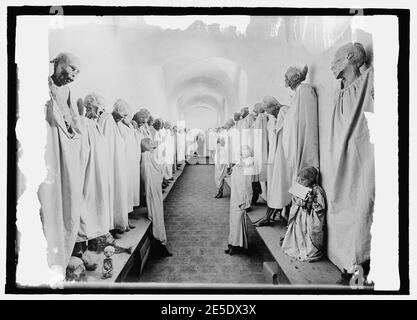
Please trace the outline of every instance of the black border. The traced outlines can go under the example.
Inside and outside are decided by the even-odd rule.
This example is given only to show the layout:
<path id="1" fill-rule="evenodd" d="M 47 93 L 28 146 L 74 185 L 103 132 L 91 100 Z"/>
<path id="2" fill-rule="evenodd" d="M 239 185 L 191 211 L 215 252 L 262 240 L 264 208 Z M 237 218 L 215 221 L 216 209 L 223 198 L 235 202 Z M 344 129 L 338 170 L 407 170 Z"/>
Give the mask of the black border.
<path id="1" fill-rule="evenodd" d="M 409 201 L 408 197 L 409 175 L 409 71 L 410 29 L 410 9 L 381 9 L 371 8 L 361 9 L 360 13 L 364 15 L 393 15 L 398 17 L 399 29 L 398 87 L 399 141 L 399 257 L 400 289 L 396 291 L 354 290 L 307 289 L 296 288 L 292 289 L 234 288 L 160 288 L 109 288 L 69 289 L 55 290 L 45 287 L 20 287 L 16 285 L 16 266 L 15 262 L 16 234 L 16 173 L 17 169 L 16 140 L 15 128 L 18 115 L 18 107 L 17 94 L 18 90 L 17 67 L 15 60 L 15 50 L 16 22 L 17 16 L 28 15 L 51 15 L 50 10 L 51 6 L 7 6 L 7 17 L 8 89 L 7 182 L 7 256 L 5 293 L 10 294 L 160 294 L 282 294 L 323 294 L 368 295 L 409 294 Z M 356 15 L 355 9 L 323 8 L 275 8 L 215 7 L 124 7 L 94 6 L 62 6 L 66 15 L 239 15 L 264 16 L 279 15 L 283 16 L 292 15 L 302 16 L 309 15 L 340 16 Z"/>

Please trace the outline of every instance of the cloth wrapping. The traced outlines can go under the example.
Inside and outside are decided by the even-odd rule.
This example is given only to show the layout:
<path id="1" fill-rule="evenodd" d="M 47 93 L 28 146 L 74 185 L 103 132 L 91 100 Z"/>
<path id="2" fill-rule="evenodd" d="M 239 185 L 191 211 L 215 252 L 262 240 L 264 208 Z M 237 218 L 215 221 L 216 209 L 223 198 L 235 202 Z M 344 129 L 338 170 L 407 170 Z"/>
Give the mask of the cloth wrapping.
<path id="1" fill-rule="evenodd" d="M 254 162 L 254 170 L 255 174 L 253 180 L 254 181 L 267 181 L 267 172 L 268 150 L 268 132 L 267 128 L 268 120 L 268 116 L 264 113 L 259 113 L 252 126 L 253 140 Z"/>
<path id="2" fill-rule="evenodd" d="M 141 150 L 140 143 L 137 138 L 137 131 L 132 124 L 129 124 L 129 137 L 133 152 L 132 164 L 134 164 L 133 171 L 133 192 L 134 190 L 133 197 L 133 206 L 140 206 L 140 166 Z"/>
<path id="3" fill-rule="evenodd" d="M 109 173 L 109 179 L 110 223 L 110 228 L 113 229 L 125 230 L 128 225 L 128 208 L 127 193 L 128 183 L 125 148 L 125 143 L 115 122 L 112 115 L 108 113 L 102 113 L 99 119 L 99 123 L 103 133 L 106 142 Z"/>
<path id="4" fill-rule="evenodd" d="M 230 140 L 230 162 L 234 164 L 239 163 L 240 159 L 240 147 L 241 143 L 240 142 L 241 140 L 240 131 L 237 126 L 238 125 L 236 125 L 229 130 Z"/>
<path id="5" fill-rule="evenodd" d="M 182 130 L 182 132 L 177 132 L 177 161 L 180 162 L 185 160 L 185 152 L 186 154 L 185 145 L 185 134 Z"/>
<path id="6" fill-rule="evenodd" d="M 175 139 L 173 134 L 171 130 L 166 130 L 165 143 L 166 147 L 164 166 L 165 172 L 165 176 L 169 178 L 166 179 L 168 179 L 172 178 L 175 152 Z"/>
<path id="7" fill-rule="evenodd" d="M 81 210 L 81 222 L 79 231 L 77 241 L 84 241 L 98 237 L 107 234 L 110 229 L 110 225 L 109 172 L 108 157 L 106 143 L 103 133 L 97 121 L 83 117 L 81 117 L 84 128 L 83 135 L 86 139 L 83 149 L 85 150 L 85 166 L 83 172 L 84 179 L 83 194 L 85 206 L 85 210 Z"/>
<path id="8" fill-rule="evenodd" d="M 150 135 L 149 137 L 153 140 L 154 140 L 156 132 L 156 129 L 152 126 L 147 125 L 149 124 L 145 124 L 146 128 L 147 126 L 147 131 L 148 131 Z"/>
<path id="9" fill-rule="evenodd" d="M 277 141 L 277 134 L 276 130 L 277 122 L 277 118 L 272 115 L 268 115 L 267 132 L 268 130 L 268 151 L 267 172 L 267 180 L 269 184 L 272 179 L 273 167 L 274 160 Z"/>
<path id="10" fill-rule="evenodd" d="M 324 233 L 323 229 L 325 218 L 326 201 L 324 192 L 320 186 L 316 185 L 312 187 L 311 195 L 305 203 L 303 199 L 293 196 L 291 209 L 289 214 L 288 227 L 282 246 L 283 251 L 290 256 L 302 261 L 306 261 L 311 262 L 319 260 L 323 255 L 323 245 Z"/>
<path id="11" fill-rule="evenodd" d="M 136 161 L 138 173 L 137 178 L 138 191 L 139 199 L 139 206 L 140 204 L 140 197 L 142 190 L 140 189 L 141 183 L 140 177 L 140 173 L 141 153 L 142 155 L 141 148 L 141 143 L 142 139 L 149 136 L 145 136 L 143 132 L 138 130 L 135 130 L 135 140 L 137 144 L 137 150 L 136 148 L 137 154 L 137 161 Z"/>
<path id="12" fill-rule="evenodd" d="M 197 153 L 199 157 L 205 157 L 206 155 L 206 143 L 205 132 L 201 130 L 200 129 L 196 136 L 197 149 Z"/>
<path id="13" fill-rule="evenodd" d="M 245 159 L 245 164 L 239 163 L 234 166 L 231 177 L 230 215 L 230 228 L 228 241 L 230 245 L 243 247 L 244 248 L 248 248 L 248 238 L 247 223 L 246 210 L 251 206 L 252 192 L 252 180 L 251 176 L 253 173 L 253 158 L 251 157 Z"/>
<path id="14" fill-rule="evenodd" d="M 150 131 L 149 130 L 149 126 L 147 124 L 143 124 L 138 128 L 138 132 L 141 134 L 142 138 L 151 138 L 149 139 L 153 140 L 153 138 Z M 141 150 L 139 147 L 139 151 Z M 140 144 L 139 145 L 140 147 Z"/>
<path id="15" fill-rule="evenodd" d="M 141 182 L 145 193 L 147 210 L 148 210 L 148 217 L 152 222 L 152 230 L 153 236 L 163 244 L 166 245 L 167 240 L 164 221 L 163 198 L 161 185 L 162 181 L 162 175 L 160 166 L 155 159 L 154 154 L 148 151 L 142 152 L 141 163 Z"/>
<path id="16" fill-rule="evenodd" d="M 64 274 L 77 238 L 77 233 L 79 229 L 81 209 L 84 207 L 82 193 L 83 189 L 81 151 L 81 130 L 77 130 L 77 113 L 72 107 L 69 88 L 65 86 L 57 87 L 49 78 L 49 85 L 51 100 L 47 103 L 45 112 L 47 132 L 45 154 L 45 164 L 47 168 L 47 177 L 38 188 L 38 197 L 41 205 L 40 212 L 43 229 L 47 243 L 47 257 L 49 266 L 58 266 L 63 274 Z M 65 110 L 67 116 L 66 121 L 61 110 Z"/>
<path id="17" fill-rule="evenodd" d="M 176 132 L 173 131 L 172 134 L 174 146 L 173 144 L 173 172 L 175 173 L 177 171 L 178 159 L 178 153 L 177 155 L 178 146 L 177 148 L 178 142 L 178 137 L 176 133 Z"/>
<path id="18" fill-rule="evenodd" d="M 287 159 L 292 178 L 292 182 L 295 182 L 299 170 L 307 166 L 313 166 L 319 170 L 319 151 L 318 128 L 318 107 L 317 96 L 313 88 L 309 84 L 302 83 L 297 88 L 295 94 L 291 100 L 290 107 L 285 117 L 283 129 L 283 136 L 282 140 L 285 157 Z"/>
<path id="19" fill-rule="evenodd" d="M 228 161 L 228 147 L 229 147 L 227 131 L 222 129 L 217 135 L 217 143 L 215 157 L 215 169 L 214 171 L 215 175 L 214 179 L 215 179 L 216 188 L 223 186 L 225 176 L 227 175 Z"/>
<path id="20" fill-rule="evenodd" d="M 198 148 L 197 142 L 195 138 L 197 133 L 195 129 L 190 129 L 192 130 L 187 131 L 186 136 L 186 155 L 192 157 L 197 150 Z"/>
<path id="21" fill-rule="evenodd" d="M 153 152 L 154 154 L 155 159 L 160 166 L 163 167 L 165 155 L 165 137 L 163 132 L 162 129 L 157 131 L 156 132 L 154 136 L 155 148 Z"/>
<path id="22" fill-rule="evenodd" d="M 250 113 L 245 117 L 245 118 L 239 121 L 239 126 L 241 138 L 241 142 L 240 147 L 242 147 L 246 145 L 250 147 L 253 151 L 253 132 L 252 127 L 255 120 L 254 115 Z"/>
<path id="23" fill-rule="evenodd" d="M 271 145 L 273 141 L 270 142 L 270 151 L 269 160 L 271 164 L 270 167 L 270 176 L 268 181 L 267 196 L 267 203 L 269 208 L 280 209 L 291 203 L 291 196 L 288 191 L 292 184 L 291 179 L 291 173 L 286 159 L 284 153 L 282 139 L 283 141 L 283 126 L 285 118 L 289 108 L 286 106 L 281 107 L 274 127 L 271 126 L 271 132 L 275 137 L 275 144 Z"/>
<path id="24" fill-rule="evenodd" d="M 335 104 L 332 116 L 332 123 L 329 138 L 330 161 L 333 165 L 332 172 L 328 177 L 326 192 L 328 196 L 328 258 L 341 269 L 349 270 L 353 265 L 362 263 L 370 258 L 371 226 L 375 193 L 374 148 L 370 141 L 369 131 L 364 112 L 373 112 L 373 69 L 369 68 L 359 78 L 346 88 L 338 90 L 335 99 Z"/>
<path id="25" fill-rule="evenodd" d="M 128 188 L 127 195 L 128 205 L 128 212 L 132 211 L 134 206 L 138 206 L 140 203 L 140 199 L 139 192 L 140 194 L 139 177 L 140 174 L 139 169 L 139 157 L 137 156 L 138 152 L 138 147 L 137 142 L 135 136 L 135 129 L 130 125 L 132 124 L 127 124 L 123 121 L 118 121 L 117 124 L 121 135 L 124 140 L 125 151 L 126 159 L 126 164 Z"/>
<path id="26" fill-rule="evenodd" d="M 216 133 L 213 129 L 209 129 L 208 140 L 209 140 L 208 147 L 209 151 L 215 151 L 216 149 Z"/>

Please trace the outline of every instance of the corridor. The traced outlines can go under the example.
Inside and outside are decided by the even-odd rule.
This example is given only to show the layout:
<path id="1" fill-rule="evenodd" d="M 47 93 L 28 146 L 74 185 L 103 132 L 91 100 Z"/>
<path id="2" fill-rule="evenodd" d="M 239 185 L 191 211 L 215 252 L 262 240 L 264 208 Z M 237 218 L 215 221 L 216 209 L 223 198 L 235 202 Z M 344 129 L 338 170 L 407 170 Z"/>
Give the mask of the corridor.
<path id="1" fill-rule="evenodd" d="M 158 259 L 151 256 L 139 281 L 143 282 L 188 283 L 198 283 L 251 284 L 264 283 L 264 276 L 262 270 L 262 264 L 268 257 L 269 253 L 256 233 L 253 227 L 249 224 L 249 251 L 247 255 L 237 255 L 229 256 L 223 252 L 227 247 L 229 228 L 229 191 L 225 193 L 225 197 L 221 199 L 213 199 L 217 191 L 214 184 L 214 165 L 188 165 L 164 202 L 165 222 L 169 249 L 174 255 L 168 258 Z"/>

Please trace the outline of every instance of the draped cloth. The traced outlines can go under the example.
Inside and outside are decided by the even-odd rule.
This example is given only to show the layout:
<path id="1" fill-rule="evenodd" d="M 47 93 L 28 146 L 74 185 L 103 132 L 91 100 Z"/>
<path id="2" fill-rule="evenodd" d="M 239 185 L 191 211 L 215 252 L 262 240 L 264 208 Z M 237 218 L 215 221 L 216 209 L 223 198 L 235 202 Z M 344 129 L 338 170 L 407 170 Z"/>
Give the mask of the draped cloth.
<path id="1" fill-rule="evenodd" d="M 309 84 L 302 83 L 296 89 L 295 94 L 291 100 L 290 107 L 285 117 L 282 141 L 285 158 L 287 159 L 293 183 L 295 182 L 299 170 L 307 166 L 313 166 L 318 169 L 319 167 L 319 151 L 318 128 L 318 107 L 317 96 L 314 89 Z"/>
<path id="2" fill-rule="evenodd" d="M 250 113 L 243 119 L 239 121 L 239 126 L 241 137 L 241 142 L 240 147 L 242 147 L 246 145 L 252 148 L 253 151 L 253 132 L 252 127 L 255 120 L 254 115 Z"/>
<path id="3" fill-rule="evenodd" d="M 109 173 L 109 177 L 110 223 L 110 229 L 114 229 L 125 230 L 128 225 L 128 202 L 127 198 L 128 182 L 125 148 L 125 142 L 121 135 L 117 125 L 112 115 L 108 113 L 102 113 L 99 119 L 99 123 L 103 133 L 106 142 Z"/>
<path id="4" fill-rule="evenodd" d="M 228 151 L 229 146 L 228 139 L 228 135 L 226 130 L 221 130 L 217 135 L 217 144 L 215 156 L 215 178 L 214 176 L 216 187 L 219 188 L 223 185 L 225 176 L 227 175 L 228 161 Z"/>
<path id="5" fill-rule="evenodd" d="M 206 154 L 206 149 L 205 151 L 206 144 L 205 133 L 202 131 L 201 131 L 197 134 L 196 138 L 197 146 L 197 152 L 200 157 L 204 157 Z"/>
<path id="6" fill-rule="evenodd" d="M 154 139 L 155 145 L 156 147 L 153 152 L 154 154 L 155 159 L 162 169 L 164 163 L 165 143 L 165 138 L 162 129 L 155 132 Z"/>
<path id="7" fill-rule="evenodd" d="M 186 134 L 186 154 L 192 157 L 195 151 L 196 152 L 197 152 L 198 146 L 196 138 L 196 136 L 198 132 L 196 129 L 190 129 Z"/>
<path id="8" fill-rule="evenodd" d="M 215 177 L 214 177 L 216 188 L 219 189 L 222 185 L 223 187 L 224 180 L 227 174 L 227 164 L 215 164 Z"/>
<path id="9" fill-rule="evenodd" d="M 230 245 L 243 247 L 244 248 L 248 248 L 248 235 L 246 211 L 251 205 L 252 193 L 252 179 L 251 177 L 253 173 L 253 158 L 251 157 L 244 160 L 244 164 L 240 163 L 236 164 L 233 168 L 231 179 L 230 213 L 230 225 L 228 241 Z"/>
<path id="10" fill-rule="evenodd" d="M 333 166 L 326 183 L 329 187 L 326 191 L 328 198 L 328 255 L 330 260 L 340 268 L 348 270 L 352 265 L 362 263 L 370 258 L 371 227 L 375 193 L 374 148 L 370 141 L 370 135 L 364 112 L 373 112 L 373 69 L 369 68 L 355 81 L 349 86 L 343 89 L 339 89 L 336 95 L 329 141 L 330 159 Z"/>
<path id="11" fill-rule="evenodd" d="M 44 234 L 47 241 L 47 257 L 49 266 L 59 266 L 63 275 L 75 244 L 80 224 L 80 218 L 81 210 L 84 206 L 82 193 L 83 187 L 81 149 L 81 130 L 78 126 L 78 114 L 72 106 L 69 88 L 65 86 L 57 87 L 49 78 L 49 85 L 51 100 L 47 103 L 45 113 L 46 117 L 47 141 L 45 152 L 45 163 L 47 170 L 47 177 L 38 188 L 38 197 L 41 205 L 40 212 Z"/>
<path id="12" fill-rule="evenodd" d="M 209 128 L 208 139 L 208 150 L 211 151 L 215 151 L 216 149 L 216 132 L 214 130 L 210 129 Z"/>
<path id="13" fill-rule="evenodd" d="M 142 132 L 138 130 L 134 130 L 135 132 L 135 139 L 137 146 L 136 153 L 137 151 L 137 158 L 136 156 L 137 161 L 136 162 L 138 175 L 137 176 L 137 190 L 139 199 L 138 201 L 139 205 L 141 204 L 140 202 L 141 194 L 142 190 L 140 189 L 141 183 L 140 177 L 140 173 L 141 153 L 141 140 L 148 136 L 145 136 Z"/>
<path id="14" fill-rule="evenodd" d="M 177 152 L 178 148 L 177 149 L 178 141 L 178 137 L 176 133 L 177 132 L 172 131 L 173 143 L 173 172 L 175 173 L 177 170 L 178 160 L 178 156 Z"/>
<path id="15" fill-rule="evenodd" d="M 166 134 L 165 143 L 166 147 L 164 148 L 166 149 L 165 156 L 165 164 L 164 166 L 167 179 L 168 179 L 172 178 L 175 153 L 175 139 L 174 135 L 171 130 L 166 130 Z"/>
<path id="16" fill-rule="evenodd" d="M 146 128 L 147 126 L 147 131 L 148 131 L 150 135 L 149 137 L 153 140 L 155 136 L 156 132 L 156 129 L 152 126 L 147 125 L 149 124 L 145 124 Z"/>
<path id="17" fill-rule="evenodd" d="M 270 176 L 268 181 L 267 196 L 267 203 L 269 208 L 280 209 L 291 203 L 291 196 L 288 191 L 292 184 L 291 179 L 291 173 L 286 159 L 285 159 L 283 147 L 283 125 L 289 108 L 286 106 L 282 106 L 280 110 L 274 127 L 270 127 L 272 131 L 271 134 L 275 141 L 274 145 L 272 140 L 270 143 L 270 151 L 269 160 L 271 164 L 270 167 Z"/>
<path id="18" fill-rule="evenodd" d="M 235 164 L 239 162 L 240 160 L 240 141 L 241 137 L 240 135 L 240 131 L 237 126 L 238 125 L 236 125 L 229 130 L 230 140 L 230 159 L 231 163 Z"/>
<path id="19" fill-rule="evenodd" d="M 137 134 L 137 130 L 134 128 L 132 124 L 129 124 L 130 129 L 129 132 L 129 137 L 130 139 L 133 152 L 133 161 L 132 163 L 134 164 L 133 171 L 133 206 L 139 206 L 140 204 L 140 169 L 141 149 L 140 142 L 138 142 Z"/>
<path id="20" fill-rule="evenodd" d="M 110 207 L 109 190 L 110 186 L 109 181 L 109 170 L 107 148 L 105 139 L 101 129 L 97 121 L 81 117 L 83 125 L 83 137 L 87 138 L 82 140 L 86 142 L 83 146 L 85 158 L 85 164 L 83 172 L 84 181 L 83 192 L 84 201 L 85 205 L 85 209 L 81 210 L 81 221 L 77 241 L 84 241 L 98 237 L 107 234 L 110 229 Z"/>
<path id="21" fill-rule="evenodd" d="M 162 177 L 160 165 L 156 161 L 153 153 L 146 151 L 142 153 L 141 162 L 141 180 L 146 198 L 146 204 L 148 212 L 148 217 L 152 222 L 152 228 L 153 236 L 163 244 L 166 245 L 167 239 L 166 235 L 164 219 L 163 200 L 161 184 L 162 182 Z"/>
<path id="22" fill-rule="evenodd" d="M 128 178 L 127 182 L 128 184 L 128 192 L 127 197 L 128 203 L 128 212 L 132 211 L 134 206 L 139 206 L 140 202 L 139 196 L 140 190 L 139 166 L 138 147 L 135 135 L 135 129 L 131 124 L 127 124 L 122 120 L 117 122 L 120 133 L 124 140 L 125 144 L 126 163 L 126 167 Z"/>
<path id="23" fill-rule="evenodd" d="M 142 137 L 143 138 L 151 138 L 149 139 L 153 140 L 153 138 L 149 129 L 149 126 L 147 124 L 143 124 L 138 128 L 137 132 L 138 131 Z M 140 148 L 138 149 L 141 150 Z M 140 146 L 140 144 L 138 145 Z"/>
<path id="24" fill-rule="evenodd" d="M 177 161 L 180 162 L 185 160 L 185 152 L 186 154 L 185 145 L 185 135 L 184 131 L 180 132 L 177 132 Z"/>
<path id="25" fill-rule="evenodd" d="M 127 194 L 127 201 L 126 205 L 128 209 L 128 213 L 133 210 L 134 185 L 132 174 L 133 168 L 132 170 L 133 164 L 133 155 L 132 151 L 129 130 L 129 126 L 122 119 L 116 122 L 121 136 L 124 142 L 123 144 L 124 148 L 123 153 L 124 151 L 125 157 L 126 176 Z"/>
<path id="26" fill-rule="evenodd" d="M 288 228 L 282 244 L 283 251 L 290 256 L 302 261 L 306 261 L 311 262 L 319 260 L 323 255 L 323 244 L 324 232 L 323 227 L 324 225 L 326 205 L 325 194 L 321 187 L 316 185 L 312 187 L 311 196 L 306 202 L 295 196 L 293 196 L 291 209 L 289 215 Z"/>
<path id="27" fill-rule="evenodd" d="M 268 116 L 264 113 L 259 113 L 252 126 L 253 141 L 254 159 L 254 171 L 255 173 L 253 181 L 267 181 L 267 172 L 268 150 L 268 131 L 267 127 L 268 121 Z"/>
<path id="28" fill-rule="evenodd" d="M 272 179 L 273 167 L 274 160 L 276 147 L 277 143 L 277 134 L 276 129 L 277 123 L 277 119 L 276 117 L 272 115 L 268 115 L 267 131 L 268 133 L 268 151 L 267 172 L 267 178 L 268 184 L 270 183 Z"/>

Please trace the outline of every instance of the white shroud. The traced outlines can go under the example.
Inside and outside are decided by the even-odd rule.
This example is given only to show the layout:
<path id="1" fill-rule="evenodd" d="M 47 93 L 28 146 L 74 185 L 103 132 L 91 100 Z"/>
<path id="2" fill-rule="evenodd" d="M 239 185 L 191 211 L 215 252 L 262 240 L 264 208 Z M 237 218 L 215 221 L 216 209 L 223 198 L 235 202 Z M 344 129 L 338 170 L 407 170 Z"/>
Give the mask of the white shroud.
<path id="1" fill-rule="evenodd" d="M 213 129 L 209 129 L 208 140 L 209 140 L 208 147 L 209 151 L 215 151 L 216 149 L 216 133 Z"/>
<path id="2" fill-rule="evenodd" d="M 247 146 L 251 147 L 253 151 L 253 132 L 252 128 L 255 118 L 254 120 L 254 115 L 250 113 L 243 119 L 239 121 L 239 126 L 241 137 L 241 142 L 240 146 L 242 147 L 246 145 Z"/>
<path id="3" fill-rule="evenodd" d="M 180 132 L 177 132 L 177 161 L 180 162 L 185 160 L 185 152 L 186 154 L 185 145 L 186 147 L 185 135 L 184 131 Z"/>
<path id="4" fill-rule="evenodd" d="M 233 167 L 233 171 L 231 177 L 230 215 L 230 224 L 229 237 L 228 241 L 230 245 L 243 247 L 244 248 L 248 248 L 247 222 L 246 209 L 250 207 L 252 196 L 252 184 L 253 164 L 253 158 L 252 157 L 244 159 L 244 166 L 240 162 Z"/>
<path id="5" fill-rule="evenodd" d="M 276 148 L 277 144 L 277 130 L 276 132 L 277 124 L 277 119 L 276 117 L 272 115 L 268 115 L 268 122 L 267 126 L 268 136 L 268 151 L 267 172 L 267 178 L 268 184 L 270 184 L 272 180 L 273 168 L 274 161 Z M 270 195 L 271 189 L 267 189 L 267 196 L 268 198 L 272 195 Z"/>
<path id="6" fill-rule="evenodd" d="M 166 245 L 167 240 L 166 235 L 164 219 L 163 202 L 162 190 L 161 185 L 162 181 L 162 177 L 160 165 L 155 160 L 153 153 L 146 151 L 142 153 L 141 162 L 141 179 L 146 198 L 146 204 L 148 212 L 148 217 L 152 222 L 152 228 L 153 236 L 163 244 Z"/>
<path id="7" fill-rule="evenodd" d="M 102 113 L 99 119 L 99 123 L 102 129 L 106 143 L 107 149 L 107 154 L 109 169 L 109 182 L 110 186 L 109 190 L 110 210 L 110 228 L 113 229 L 125 230 L 128 225 L 127 187 L 128 187 L 127 181 L 126 160 L 124 141 L 120 134 L 118 127 L 111 114 L 107 113 Z"/>
<path id="8" fill-rule="evenodd" d="M 130 213 L 133 209 L 133 207 L 139 205 L 139 180 L 138 176 L 140 175 L 139 170 L 138 162 L 139 160 L 137 155 L 138 151 L 137 148 L 138 148 L 136 139 L 134 134 L 134 128 L 127 124 L 123 120 L 117 122 L 121 135 L 125 142 L 126 166 L 127 173 L 128 177 L 128 200 L 128 209 Z"/>
<path id="9" fill-rule="evenodd" d="M 74 120 L 78 119 L 78 113 L 71 107 L 69 87 L 56 87 L 49 78 L 50 93 L 51 98 L 46 107 L 46 116 L 47 142 L 45 150 L 45 162 L 47 169 L 47 176 L 44 182 L 39 186 L 38 195 L 41 206 L 40 212 L 42 224 L 48 247 L 48 265 L 60 267 L 60 272 L 64 273 L 74 247 L 80 223 L 80 210 L 83 206 L 82 189 L 81 156 L 81 138 L 79 133 L 75 131 Z M 65 113 L 69 115 L 67 119 L 71 125 L 71 129 L 67 128 L 63 118 Z"/>
<path id="10" fill-rule="evenodd" d="M 291 196 L 288 191 L 292 184 L 291 173 L 289 166 L 285 157 L 282 143 L 283 127 L 286 111 L 287 113 L 288 107 L 283 105 L 280 109 L 277 119 L 275 128 L 272 130 L 276 133 L 275 142 L 275 152 L 270 151 L 269 161 L 271 161 L 272 171 L 270 171 L 270 179 L 268 180 L 267 197 L 267 203 L 270 208 L 279 209 L 283 208 L 291 203 Z M 270 150 L 274 150 L 274 146 L 272 146 Z"/>
<path id="11" fill-rule="evenodd" d="M 259 180 L 259 181 L 267 181 L 267 167 L 268 141 L 268 133 L 267 128 L 268 118 L 265 113 L 259 113 L 257 117 L 252 126 L 253 142 L 255 174 L 255 181 Z"/>
<path id="12" fill-rule="evenodd" d="M 110 223 L 109 174 L 108 156 L 107 152 L 106 141 L 98 122 L 81 116 L 83 127 L 83 134 L 85 138 L 84 150 L 85 158 L 83 195 L 86 209 L 81 211 L 81 222 L 77 241 L 83 241 L 95 238 L 106 234 L 110 229 Z"/>
<path id="13" fill-rule="evenodd" d="M 297 88 L 294 96 L 291 101 L 290 107 L 285 117 L 283 128 L 283 135 L 282 142 L 283 148 L 290 170 L 293 182 L 295 182 L 299 170 L 307 166 L 313 166 L 319 170 L 319 151 L 318 128 L 318 105 L 317 96 L 314 89 L 309 84 L 302 83 Z"/>
<path id="14" fill-rule="evenodd" d="M 234 164 L 239 163 L 240 159 L 240 154 L 241 136 L 240 131 L 237 125 L 236 125 L 229 130 L 230 140 L 230 162 Z"/>
<path id="15" fill-rule="evenodd" d="M 165 175 L 168 179 L 172 178 L 174 160 L 175 152 L 175 141 L 174 136 L 171 130 L 166 130 L 165 141 L 165 163 L 164 167 L 165 171 Z"/>
<path id="16" fill-rule="evenodd" d="M 156 147 L 153 152 L 155 159 L 160 166 L 163 167 L 164 162 L 165 144 L 164 137 L 162 129 L 157 131 L 156 130 L 154 137 L 154 142 Z"/>
<path id="17" fill-rule="evenodd" d="M 217 135 L 217 146 L 215 156 L 215 183 L 217 188 L 220 188 L 223 184 L 224 179 L 227 173 L 227 169 L 229 161 L 228 156 L 228 151 L 229 145 L 228 140 L 228 135 L 227 131 L 222 129 Z"/>

